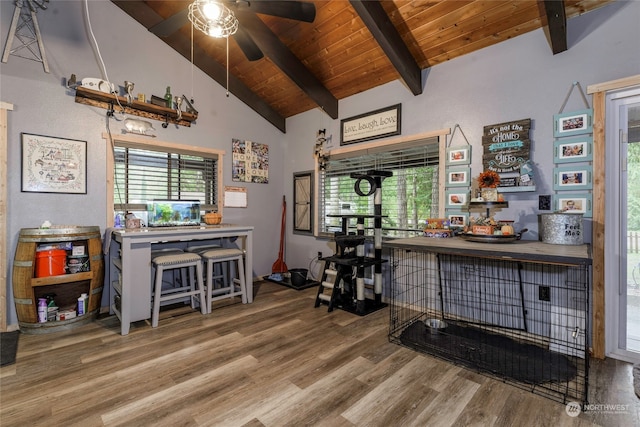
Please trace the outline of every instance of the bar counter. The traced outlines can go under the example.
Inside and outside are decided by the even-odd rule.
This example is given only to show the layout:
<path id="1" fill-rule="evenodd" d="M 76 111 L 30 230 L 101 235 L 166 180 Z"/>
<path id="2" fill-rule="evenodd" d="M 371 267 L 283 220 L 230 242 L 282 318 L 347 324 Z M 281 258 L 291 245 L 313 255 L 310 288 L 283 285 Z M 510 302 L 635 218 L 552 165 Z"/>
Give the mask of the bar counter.
<path id="1" fill-rule="evenodd" d="M 110 294 L 110 311 L 118 316 L 121 322 L 121 335 L 128 335 L 131 322 L 149 319 L 151 315 L 151 249 L 160 249 L 164 246 L 170 247 L 207 244 L 207 242 L 223 238 L 237 238 L 243 245 L 239 247 L 245 251 L 245 275 L 247 283 L 247 303 L 253 302 L 253 273 L 252 262 L 253 240 L 253 226 L 222 224 L 218 225 L 124 229 L 113 229 L 108 233 L 111 240 L 107 245 Z"/>

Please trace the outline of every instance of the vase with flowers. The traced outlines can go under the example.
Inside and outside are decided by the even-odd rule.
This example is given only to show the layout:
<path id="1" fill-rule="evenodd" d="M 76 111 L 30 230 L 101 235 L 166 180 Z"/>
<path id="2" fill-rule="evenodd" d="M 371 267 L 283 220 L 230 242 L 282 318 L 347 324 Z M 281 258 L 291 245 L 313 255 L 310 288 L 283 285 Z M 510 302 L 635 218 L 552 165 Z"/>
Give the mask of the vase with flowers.
<path id="1" fill-rule="evenodd" d="M 497 188 L 500 183 L 500 178 L 499 174 L 491 170 L 487 170 L 480 173 L 477 179 L 477 183 L 481 194 L 482 200 L 490 202 L 498 201 L 498 193 Z"/>

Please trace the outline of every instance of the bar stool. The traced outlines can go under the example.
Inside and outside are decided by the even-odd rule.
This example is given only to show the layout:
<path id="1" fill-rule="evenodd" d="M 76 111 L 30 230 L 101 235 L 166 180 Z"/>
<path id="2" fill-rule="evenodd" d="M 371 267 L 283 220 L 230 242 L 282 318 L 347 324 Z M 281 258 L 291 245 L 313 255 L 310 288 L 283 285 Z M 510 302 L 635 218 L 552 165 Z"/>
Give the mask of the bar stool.
<path id="1" fill-rule="evenodd" d="M 196 299 L 199 302 L 202 314 L 209 312 L 206 308 L 206 300 L 203 283 L 203 273 L 202 258 L 197 253 L 187 253 L 180 251 L 170 250 L 168 251 L 160 251 L 152 253 L 152 264 L 156 269 L 153 296 L 152 323 L 152 327 L 157 327 L 161 302 L 178 300 L 190 297 L 191 303 L 191 307 L 195 308 Z M 182 273 L 182 280 L 179 286 L 175 286 L 171 288 L 163 290 L 163 276 L 165 271 L 172 270 L 179 269 Z M 195 266 L 195 276 L 193 271 Z"/>
<path id="2" fill-rule="evenodd" d="M 211 313 L 211 305 L 214 301 L 241 296 L 243 304 L 247 303 L 247 289 L 245 277 L 243 256 L 244 256 L 243 250 L 232 248 L 211 248 L 213 249 L 203 250 L 199 254 L 206 263 L 206 279 L 205 290 L 207 301 L 208 312 Z M 237 278 L 228 274 L 224 266 L 227 262 L 231 267 L 234 263 L 237 271 Z M 222 274 L 216 274 L 216 270 L 219 266 L 222 270 Z"/>

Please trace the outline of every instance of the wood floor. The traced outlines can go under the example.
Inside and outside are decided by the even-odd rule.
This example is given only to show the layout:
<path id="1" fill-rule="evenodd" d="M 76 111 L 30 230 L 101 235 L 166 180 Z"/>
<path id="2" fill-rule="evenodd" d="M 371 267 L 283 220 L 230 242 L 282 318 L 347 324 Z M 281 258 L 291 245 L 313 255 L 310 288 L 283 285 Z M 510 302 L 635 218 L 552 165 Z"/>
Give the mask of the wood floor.
<path id="1" fill-rule="evenodd" d="M 119 335 L 118 319 L 107 317 L 69 331 L 44 335 L 21 334 L 16 364 L 0 368 L 0 424 L 4 426 L 258 426 L 556 426 L 638 426 L 640 405 L 632 389 L 631 365 L 613 360 L 593 361 L 590 380 L 590 404 L 625 405 L 621 408 L 597 407 L 570 418 L 562 404 L 387 341 L 388 308 L 361 318 L 340 310 L 328 313 L 325 306 L 314 309 L 315 288 L 299 291 L 268 282 L 258 282 L 254 304 L 224 303 L 205 316 L 183 308 L 164 312 L 157 330 L 142 321 L 134 324 L 128 337 Z"/>

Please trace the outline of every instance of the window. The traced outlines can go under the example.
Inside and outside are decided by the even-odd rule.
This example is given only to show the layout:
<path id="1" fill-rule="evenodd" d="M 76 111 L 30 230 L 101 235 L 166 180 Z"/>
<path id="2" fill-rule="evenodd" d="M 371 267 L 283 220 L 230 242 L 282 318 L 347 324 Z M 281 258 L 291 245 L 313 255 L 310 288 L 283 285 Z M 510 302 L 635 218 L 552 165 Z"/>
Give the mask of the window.
<path id="1" fill-rule="evenodd" d="M 219 177 L 221 173 L 219 168 L 222 151 L 155 142 L 151 143 L 131 142 L 119 139 L 113 144 L 113 207 L 114 213 L 127 211 L 144 212 L 148 201 L 157 200 L 199 200 L 202 211 L 213 210 L 220 212 L 218 201 L 220 189 Z"/>
<path id="2" fill-rule="evenodd" d="M 364 173 L 370 170 L 391 171 L 394 175 L 384 179 L 382 183 L 382 235 L 388 237 L 407 237 L 421 233 L 426 218 L 437 217 L 439 210 L 439 138 L 434 137 L 390 146 L 381 146 L 338 155 L 331 154 L 319 172 L 319 205 L 318 209 L 319 223 L 318 233 L 331 233 L 341 230 L 341 215 L 374 215 L 374 203 L 373 196 L 358 196 L 354 189 L 355 180 L 349 176 L 353 173 Z M 365 220 L 365 235 L 373 235 L 373 220 Z M 351 231 L 355 231 L 356 222 L 350 223 Z M 367 189 L 360 185 L 360 191 L 366 193 Z"/>

